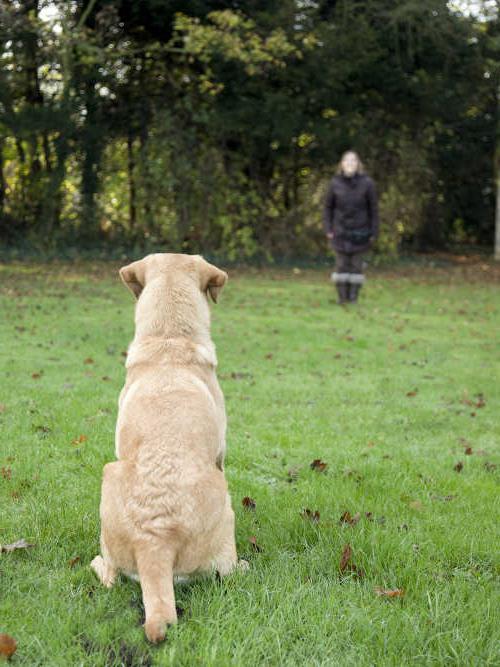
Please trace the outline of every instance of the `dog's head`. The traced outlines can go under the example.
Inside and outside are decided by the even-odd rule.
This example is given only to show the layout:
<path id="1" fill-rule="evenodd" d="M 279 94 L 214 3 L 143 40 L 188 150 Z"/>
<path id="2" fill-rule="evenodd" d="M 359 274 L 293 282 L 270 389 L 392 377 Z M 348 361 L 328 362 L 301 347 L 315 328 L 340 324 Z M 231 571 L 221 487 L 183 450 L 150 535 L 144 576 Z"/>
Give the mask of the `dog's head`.
<path id="1" fill-rule="evenodd" d="M 119 272 L 122 280 L 126 286 L 130 289 L 138 300 L 147 284 L 159 278 L 166 278 L 171 283 L 182 283 L 188 280 L 193 282 L 199 289 L 201 293 L 211 297 L 213 301 L 217 302 L 220 293 L 228 278 L 228 274 L 205 260 L 199 255 L 189 255 L 169 253 L 158 253 L 149 255 L 142 259 L 121 268 Z"/>

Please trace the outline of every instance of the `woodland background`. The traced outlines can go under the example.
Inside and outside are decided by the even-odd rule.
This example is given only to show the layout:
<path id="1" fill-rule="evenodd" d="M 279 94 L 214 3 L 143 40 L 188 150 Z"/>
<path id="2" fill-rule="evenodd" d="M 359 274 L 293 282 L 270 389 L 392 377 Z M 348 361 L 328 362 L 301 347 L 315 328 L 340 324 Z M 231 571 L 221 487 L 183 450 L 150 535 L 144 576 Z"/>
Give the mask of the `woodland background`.
<path id="1" fill-rule="evenodd" d="M 499 1 L 453 3 L 442 0 L 177 0 L 2 0 L 0 7 L 0 247 L 55 252 L 93 250 L 112 254 L 125 249 L 159 248 L 200 253 L 229 260 L 317 258 L 327 249 L 321 224 L 323 191 L 343 150 L 357 149 L 378 186 L 383 230 L 376 249 L 380 256 L 396 256 L 403 248 L 428 249 L 475 243 L 493 249 L 495 230 L 495 159 L 497 143 L 500 33 Z"/>

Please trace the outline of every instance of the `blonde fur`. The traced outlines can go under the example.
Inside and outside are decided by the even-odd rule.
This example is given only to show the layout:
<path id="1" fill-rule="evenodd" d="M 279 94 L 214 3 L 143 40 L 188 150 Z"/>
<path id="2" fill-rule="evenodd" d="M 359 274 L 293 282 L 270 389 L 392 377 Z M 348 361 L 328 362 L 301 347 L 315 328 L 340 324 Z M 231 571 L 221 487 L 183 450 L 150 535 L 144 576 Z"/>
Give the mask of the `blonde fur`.
<path id="1" fill-rule="evenodd" d="M 214 570 L 225 576 L 237 566 L 234 532 L 234 516 L 223 470 L 226 423 L 224 400 L 215 373 L 217 363 L 215 349 L 210 337 L 209 294 L 215 301 L 228 275 L 199 256 L 154 254 L 120 269 L 121 278 L 137 298 L 135 314 L 135 334 L 127 356 L 125 385 L 121 391 L 116 429 L 116 461 L 104 466 L 101 502 L 101 554 L 90 564 L 105 587 L 112 586 L 119 571 L 140 579 L 146 615 L 145 632 L 151 642 L 164 639 L 166 626 L 177 621 L 173 584 L 173 577 Z"/>

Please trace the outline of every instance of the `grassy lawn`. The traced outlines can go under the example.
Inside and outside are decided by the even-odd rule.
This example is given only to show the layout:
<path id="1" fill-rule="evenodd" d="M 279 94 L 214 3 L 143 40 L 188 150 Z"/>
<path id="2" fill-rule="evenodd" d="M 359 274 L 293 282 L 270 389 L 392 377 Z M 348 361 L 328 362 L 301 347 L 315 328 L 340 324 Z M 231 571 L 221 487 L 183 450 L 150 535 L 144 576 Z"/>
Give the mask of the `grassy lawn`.
<path id="1" fill-rule="evenodd" d="M 34 548 L 0 554 L 0 630 L 18 639 L 12 665 L 72 666 L 347 665 L 500 665 L 499 509 L 500 437 L 500 280 L 492 267 L 374 274 L 355 309 L 335 307 L 326 271 L 234 272 L 213 315 L 213 336 L 218 349 L 220 382 L 225 393 L 229 425 L 226 470 L 237 518 L 237 542 L 240 555 L 250 560 L 250 571 L 219 582 L 215 577 L 176 587 L 177 604 L 185 613 L 160 648 L 147 645 L 141 625 L 143 612 L 139 584 L 123 579 L 110 591 L 100 587 L 88 564 L 98 552 L 100 479 L 103 465 L 113 459 L 117 396 L 124 380 L 123 354 L 133 333 L 133 298 L 118 280 L 115 265 L 0 266 L 0 545 L 25 538 Z M 405 591 L 395 598 L 376 594 L 376 588 Z M 341 572 L 341 556 L 348 543 L 352 557 Z M 246 495 L 256 501 L 254 511 L 241 505 Z M 327 464 L 325 470 L 309 466 L 316 458 Z"/>

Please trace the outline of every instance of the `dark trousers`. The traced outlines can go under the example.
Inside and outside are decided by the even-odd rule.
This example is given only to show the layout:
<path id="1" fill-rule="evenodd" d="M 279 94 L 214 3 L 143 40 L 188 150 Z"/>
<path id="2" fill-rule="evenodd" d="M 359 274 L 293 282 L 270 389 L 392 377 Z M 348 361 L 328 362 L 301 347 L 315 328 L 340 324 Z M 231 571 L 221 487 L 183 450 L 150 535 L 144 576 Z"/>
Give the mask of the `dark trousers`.
<path id="1" fill-rule="evenodd" d="M 337 283 L 348 283 L 361 285 L 364 281 L 363 268 L 363 253 L 343 253 L 336 250 L 336 256 L 335 271 L 332 275 L 332 280 Z"/>

